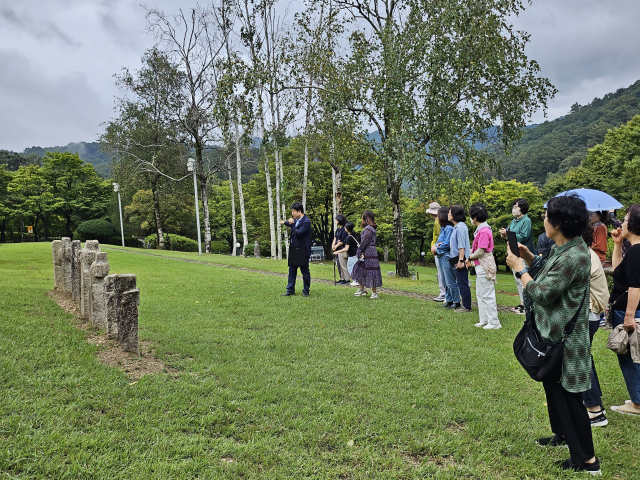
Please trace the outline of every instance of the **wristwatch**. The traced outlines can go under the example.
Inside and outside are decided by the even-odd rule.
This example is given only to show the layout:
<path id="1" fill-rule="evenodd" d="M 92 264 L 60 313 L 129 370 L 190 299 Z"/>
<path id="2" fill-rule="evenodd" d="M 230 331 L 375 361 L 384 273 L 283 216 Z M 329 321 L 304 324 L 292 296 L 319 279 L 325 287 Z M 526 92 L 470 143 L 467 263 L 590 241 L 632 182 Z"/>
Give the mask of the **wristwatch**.
<path id="1" fill-rule="evenodd" d="M 524 267 L 523 270 L 516 272 L 515 275 L 518 279 L 522 277 L 522 275 L 523 275 L 528 272 L 528 268 Z"/>

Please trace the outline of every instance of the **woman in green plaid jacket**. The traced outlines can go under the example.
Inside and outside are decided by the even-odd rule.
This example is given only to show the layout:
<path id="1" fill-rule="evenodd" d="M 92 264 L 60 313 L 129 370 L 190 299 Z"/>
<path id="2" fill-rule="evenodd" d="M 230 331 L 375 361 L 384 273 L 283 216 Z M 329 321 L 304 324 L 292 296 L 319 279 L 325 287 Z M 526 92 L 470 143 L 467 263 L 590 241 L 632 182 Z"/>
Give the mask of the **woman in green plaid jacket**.
<path id="1" fill-rule="evenodd" d="M 521 258 L 509 253 L 507 263 L 521 279 L 524 287 L 524 301 L 527 318 L 534 317 L 536 326 L 544 341 L 561 342 L 564 336 L 564 328 L 580 308 L 575 328 L 566 340 L 564 352 L 561 382 L 543 382 L 547 401 L 551 429 L 554 435 L 537 441 L 542 446 L 568 445 L 571 457 L 561 464 L 561 468 L 600 474 L 600 464 L 594 453 L 590 421 L 582 400 L 581 392 L 589 389 L 591 382 L 591 359 L 588 320 L 590 270 L 591 262 L 589 250 L 580 235 L 589 227 L 589 214 L 583 200 L 577 195 L 553 197 L 549 202 L 544 224 L 547 236 L 556 242 L 547 260 L 535 256 L 525 245 L 519 244 Z"/>

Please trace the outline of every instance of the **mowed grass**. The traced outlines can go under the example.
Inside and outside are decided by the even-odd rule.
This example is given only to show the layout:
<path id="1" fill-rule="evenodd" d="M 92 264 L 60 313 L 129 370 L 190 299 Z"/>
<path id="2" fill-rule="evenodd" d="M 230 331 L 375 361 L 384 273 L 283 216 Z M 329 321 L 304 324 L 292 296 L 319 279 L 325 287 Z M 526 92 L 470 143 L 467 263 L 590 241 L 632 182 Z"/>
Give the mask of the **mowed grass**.
<path id="1" fill-rule="evenodd" d="M 179 374 L 157 373 L 133 382 L 118 370 L 101 364 L 96 358 L 97 347 L 85 342 L 86 333 L 73 326 L 69 317 L 45 293 L 53 287 L 50 244 L 0 245 L 0 478 L 146 479 L 150 478 L 367 479 L 461 479 L 564 478 L 553 462 L 568 457 L 567 449 L 546 450 L 535 446 L 534 440 L 550 432 L 542 386 L 528 379 L 513 357 L 511 344 L 523 318 L 501 313 L 502 331 L 486 331 L 473 327 L 478 317 L 444 312 L 434 303 L 384 294 L 378 301 L 354 297 L 350 289 L 312 283 L 311 297 L 282 297 L 284 278 L 110 250 L 111 273 L 136 273 L 141 294 L 140 337 L 154 344 L 158 356 Z M 638 443 L 640 427 L 639 419 L 610 413 L 610 426 L 594 430 L 595 449 L 603 462 L 604 478 L 639 479 Z M 594 351 L 606 405 L 618 404 L 628 397 L 615 355 L 605 349 L 606 334 L 599 332 Z"/>
<path id="2" fill-rule="evenodd" d="M 279 261 L 266 258 L 238 257 L 217 254 L 200 256 L 196 253 L 138 249 L 134 248 L 125 248 L 126 251 L 152 254 L 165 257 L 200 261 L 210 263 L 281 273 L 287 273 L 288 269 L 286 260 Z M 415 280 L 388 275 L 387 272 L 395 272 L 395 262 L 382 262 L 381 266 L 383 278 L 383 286 L 387 288 L 432 295 L 439 295 L 435 264 L 426 264 L 426 266 L 415 266 L 419 278 Z M 512 272 L 506 272 L 504 266 L 500 266 L 496 286 L 496 295 L 498 305 L 515 306 L 520 303 L 517 289 Z M 332 259 L 310 263 L 310 270 L 312 278 L 318 278 L 333 281 L 334 276 Z M 475 301 L 475 276 L 470 276 L 473 301 Z M 122 250 L 122 247 L 106 245 L 105 250 L 106 252 L 109 248 Z"/>

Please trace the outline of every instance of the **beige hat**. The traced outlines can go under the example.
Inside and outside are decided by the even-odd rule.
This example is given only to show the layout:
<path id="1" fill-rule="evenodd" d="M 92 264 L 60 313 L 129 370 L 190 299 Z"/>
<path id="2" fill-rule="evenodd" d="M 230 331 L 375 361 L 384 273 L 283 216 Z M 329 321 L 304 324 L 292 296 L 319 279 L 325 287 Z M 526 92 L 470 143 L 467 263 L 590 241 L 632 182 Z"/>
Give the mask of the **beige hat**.
<path id="1" fill-rule="evenodd" d="M 426 211 L 426 213 L 434 215 L 437 215 L 438 213 L 438 209 L 441 208 L 441 207 L 438 202 L 432 202 L 429 204 L 429 208 Z"/>

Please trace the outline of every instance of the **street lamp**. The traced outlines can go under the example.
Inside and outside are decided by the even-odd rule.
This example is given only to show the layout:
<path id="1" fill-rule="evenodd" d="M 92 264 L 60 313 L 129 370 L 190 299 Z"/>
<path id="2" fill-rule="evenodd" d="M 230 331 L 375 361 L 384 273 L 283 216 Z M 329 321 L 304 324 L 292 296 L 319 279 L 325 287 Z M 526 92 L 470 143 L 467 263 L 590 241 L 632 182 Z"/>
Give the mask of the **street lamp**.
<path id="1" fill-rule="evenodd" d="M 193 172 L 194 190 L 195 199 L 196 217 L 197 225 L 198 247 L 200 257 L 202 254 L 200 225 L 199 214 L 198 195 L 197 191 L 196 168 L 196 160 L 190 157 L 187 161 L 187 168 L 189 172 Z"/>
<path id="2" fill-rule="evenodd" d="M 120 187 L 119 183 L 113 183 L 114 192 L 117 192 L 118 196 L 119 212 L 120 220 L 121 234 L 122 246 L 124 249 L 125 245 L 123 226 L 122 210 L 121 203 L 120 191 Z"/>

